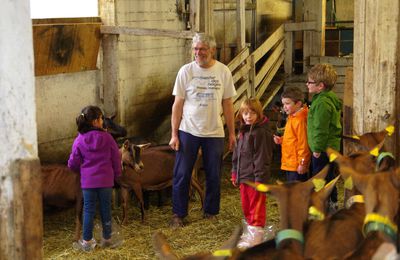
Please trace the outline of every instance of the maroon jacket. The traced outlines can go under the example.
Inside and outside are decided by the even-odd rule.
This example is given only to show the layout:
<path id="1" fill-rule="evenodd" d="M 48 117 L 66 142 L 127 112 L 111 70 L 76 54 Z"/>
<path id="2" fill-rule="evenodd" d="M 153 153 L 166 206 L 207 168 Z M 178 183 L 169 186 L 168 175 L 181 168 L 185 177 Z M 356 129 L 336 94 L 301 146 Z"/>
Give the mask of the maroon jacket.
<path id="1" fill-rule="evenodd" d="M 237 141 L 237 144 L 233 152 L 232 161 L 232 177 L 237 183 L 241 183 L 246 180 L 257 182 L 265 183 L 270 174 L 270 167 L 272 159 L 272 151 L 273 147 L 272 140 L 272 134 L 268 125 L 268 118 L 264 117 L 262 122 L 252 126 L 248 125 L 242 126 L 239 133 L 239 137 Z"/>

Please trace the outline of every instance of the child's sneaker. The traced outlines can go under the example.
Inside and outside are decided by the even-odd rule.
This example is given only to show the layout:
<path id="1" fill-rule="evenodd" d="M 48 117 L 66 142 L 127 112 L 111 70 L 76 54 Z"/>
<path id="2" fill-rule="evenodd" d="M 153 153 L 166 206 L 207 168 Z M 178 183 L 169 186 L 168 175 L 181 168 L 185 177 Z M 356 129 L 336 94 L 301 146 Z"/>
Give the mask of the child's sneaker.
<path id="1" fill-rule="evenodd" d="M 122 244 L 122 240 L 114 240 L 110 238 L 111 239 L 106 239 L 102 238 L 101 240 L 100 247 L 105 248 L 109 248 L 113 249 L 118 247 Z"/>
<path id="2" fill-rule="evenodd" d="M 78 241 L 73 243 L 73 248 L 79 250 L 81 250 L 87 252 L 91 251 L 95 248 L 96 244 L 96 242 L 94 238 L 93 238 L 89 241 L 85 241 L 82 239 L 78 240 Z"/>

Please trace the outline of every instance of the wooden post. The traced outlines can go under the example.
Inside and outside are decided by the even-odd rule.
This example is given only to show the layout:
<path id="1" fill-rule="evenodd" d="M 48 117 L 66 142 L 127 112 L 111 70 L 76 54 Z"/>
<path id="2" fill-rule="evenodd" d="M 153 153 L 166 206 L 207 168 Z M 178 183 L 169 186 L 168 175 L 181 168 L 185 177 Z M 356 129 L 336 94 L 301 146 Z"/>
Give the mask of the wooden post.
<path id="1" fill-rule="evenodd" d="M 205 5 L 205 33 L 214 36 L 213 16 L 214 15 L 213 0 L 206 0 L 204 1 Z"/>
<path id="2" fill-rule="evenodd" d="M 285 54 L 284 59 L 284 70 L 287 75 L 291 75 L 293 71 L 293 56 L 294 52 L 293 45 L 293 41 L 294 37 L 293 36 L 294 32 L 290 31 L 285 31 L 285 37 L 284 42 L 285 40 L 285 46 L 284 50 Z"/>
<path id="3" fill-rule="evenodd" d="M 358 46 L 354 50 L 354 79 L 353 83 L 354 93 L 354 114 L 353 121 L 355 134 L 361 134 L 373 131 L 379 131 L 385 128 L 389 124 L 396 123 L 398 126 L 399 116 L 398 112 L 400 78 L 398 73 L 399 69 L 399 55 L 400 50 L 399 45 L 400 23 L 399 19 L 400 13 L 400 5 L 399 1 L 384 0 L 377 1 L 361 0 L 355 0 L 355 7 L 354 38 L 354 46 Z M 390 138 L 385 144 L 385 148 L 395 154 L 399 154 L 399 130 L 397 126 L 395 136 Z"/>
<path id="4" fill-rule="evenodd" d="M 309 60 L 310 56 L 325 56 L 325 31 L 326 9 L 326 0 L 304 0 L 304 21 L 316 21 L 317 25 L 316 31 L 305 31 L 303 41 L 303 71 L 306 72 L 309 65 Z"/>
<path id="5" fill-rule="evenodd" d="M 119 100 L 117 95 L 119 86 L 118 77 L 119 72 L 118 59 L 118 35 L 109 34 L 103 35 L 102 42 L 102 91 L 100 91 L 100 97 L 103 101 L 104 107 L 105 112 L 107 116 L 114 115 L 119 111 L 118 117 L 121 124 L 125 124 L 123 123 L 124 118 L 123 114 L 124 109 L 117 109 Z M 100 0 L 99 3 L 100 10 L 99 11 L 101 17 L 104 25 L 112 26 L 115 25 L 115 4 L 114 0 Z"/>
<path id="6" fill-rule="evenodd" d="M 247 96 L 250 97 L 255 97 L 256 95 L 256 73 L 255 62 L 255 58 L 253 54 L 249 56 L 250 62 L 250 64 L 251 68 L 249 72 L 250 81 L 251 85 L 250 86 L 250 90 L 247 91 Z"/>
<path id="7" fill-rule="evenodd" d="M 236 0 L 236 11 L 237 17 L 236 21 L 237 27 L 237 43 L 236 54 L 237 54 L 243 49 L 246 47 L 245 32 L 245 1 L 240 0 Z"/>
<path id="8" fill-rule="evenodd" d="M 3 19 L 0 25 L 0 49 L 2 50 L 0 68 L 0 119 L 1 123 L 0 152 L 0 259 L 43 259 L 43 254 L 42 244 L 43 238 L 41 178 L 38 156 L 36 119 L 35 88 L 33 57 L 32 22 L 29 11 L 29 1 L 23 0 L 1 2 L 0 15 Z"/>

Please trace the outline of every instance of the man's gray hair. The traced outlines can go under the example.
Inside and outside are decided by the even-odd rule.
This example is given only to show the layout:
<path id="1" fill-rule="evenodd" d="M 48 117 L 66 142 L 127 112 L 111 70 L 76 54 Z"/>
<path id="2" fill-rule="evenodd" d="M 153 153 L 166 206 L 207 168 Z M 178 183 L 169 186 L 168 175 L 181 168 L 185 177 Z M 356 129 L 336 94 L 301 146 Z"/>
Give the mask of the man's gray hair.
<path id="1" fill-rule="evenodd" d="M 210 35 L 208 35 L 204 33 L 196 33 L 193 37 L 192 43 L 193 45 L 197 43 L 201 43 L 206 44 L 211 48 L 216 48 L 216 41 L 214 37 Z"/>

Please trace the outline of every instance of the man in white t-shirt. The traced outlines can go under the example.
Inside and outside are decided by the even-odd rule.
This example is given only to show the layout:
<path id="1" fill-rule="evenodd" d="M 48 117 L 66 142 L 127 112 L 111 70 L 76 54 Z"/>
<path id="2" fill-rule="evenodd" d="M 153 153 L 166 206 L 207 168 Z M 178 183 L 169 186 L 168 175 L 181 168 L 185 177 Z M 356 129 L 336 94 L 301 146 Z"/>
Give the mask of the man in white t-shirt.
<path id="1" fill-rule="evenodd" d="M 175 99 L 172 109 L 171 125 L 172 129 L 171 138 L 169 144 L 176 152 L 176 157 L 174 170 L 172 199 L 173 209 L 172 227 L 178 227 L 183 226 L 183 219 L 188 213 L 189 189 L 192 171 L 200 147 L 202 151 L 203 163 L 206 177 L 206 192 L 204 206 L 204 217 L 212 219 L 219 213 L 220 205 L 220 183 L 224 145 L 224 129 L 221 114 L 223 113 L 229 134 L 229 149 L 232 150 L 235 145 L 234 118 L 233 103 L 232 99 L 236 94 L 231 73 L 228 67 L 214 59 L 216 44 L 214 37 L 198 32 L 193 38 L 192 48 L 194 53 L 195 61 L 182 66 L 178 73 L 173 91 Z"/>

